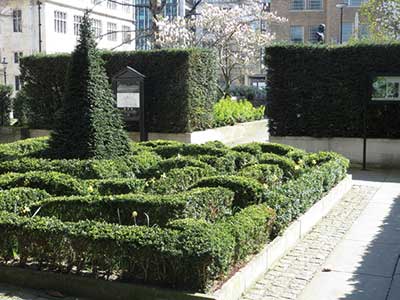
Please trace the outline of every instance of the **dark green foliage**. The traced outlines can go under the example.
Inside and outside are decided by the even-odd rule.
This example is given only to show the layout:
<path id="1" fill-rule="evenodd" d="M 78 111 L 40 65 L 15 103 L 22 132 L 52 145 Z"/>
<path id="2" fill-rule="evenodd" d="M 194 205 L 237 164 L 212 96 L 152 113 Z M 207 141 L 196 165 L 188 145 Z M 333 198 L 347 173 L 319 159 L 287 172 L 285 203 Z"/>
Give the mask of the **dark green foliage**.
<path id="1" fill-rule="evenodd" d="M 207 168 L 195 167 L 188 166 L 180 169 L 173 169 L 168 172 L 163 174 L 159 179 L 155 180 L 151 180 L 148 187 L 146 191 L 151 193 L 160 194 L 170 194 L 184 191 L 188 189 L 193 185 L 197 183 L 201 178 L 209 176 L 216 174 L 215 170 L 211 168 Z"/>
<path id="2" fill-rule="evenodd" d="M 49 198 L 35 204 L 32 208 L 32 212 L 41 207 L 39 214 L 41 216 L 53 216 L 63 221 L 69 221 L 76 222 L 84 220 L 92 220 L 125 225 L 152 225 L 164 226 L 170 221 L 176 219 L 190 218 L 203 219 L 214 222 L 232 214 L 232 204 L 234 193 L 224 188 L 200 188 L 191 191 L 172 195 L 131 194 L 110 196 L 78 196 Z M 134 218 L 132 215 L 134 211 L 138 215 Z"/>
<path id="3" fill-rule="evenodd" d="M 0 211 L 3 211 L 19 213 L 24 213 L 24 209 L 30 206 L 32 203 L 43 200 L 51 196 L 43 190 L 28 188 L 14 188 L 7 190 L 0 190 Z M 30 212 L 27 209 L 26 213 Z"/>
<path id="4" fill-rule="evenodd" d="M 101 195 L 114 195 L 143 192 L 147 183 L 143 179 L 128 178 L 115 178 L 117 179 L 112 179 L 90 180 L 86 181 L 85 184 L 88 188 L 90 193 L 93 189 L 93 193 L 97 193 Z"/>
<path id="5" fill-rule="evenodd" d="M 297 164 L 291 159 L 286 157 L 271 153 L 264 153 L 266 154 L 262 154 L 259 160 L 260 164 L 271 164 L 278 165 L 283 171 L 286 179 L 295 177 L 300 174 L 303 170 L 303 166 Z"/>
<path id="6" fill-rule="evenodd" d="M 116 107 L 116 103 L 99 53 L 96 48 L 96 44 L 91 27 L 89 17 L 85 14 L 80 29 L 80 36 L 78 44 L 72 55 L 67 76 L 65 93 L 62 107 L 57 124 L 49 142 L 51 155 L 58 158 L 115 158 L 119 156 L 128 154 L 129 150 L 128 137 L 125 131 L 120 113 Z"/>
<path id="7" fill-rule="evenodd" d="M 242 261 L 248 256 L 257 252 L 267 243 L 270 237 L 270 233 L 276 216 L 274 210 L 268 207 L 264 204 L 260 204 L 258 205 L 253 205 L 243 209 L 242 210 L 226 220 L 222 225 L 226 227 L 226 230 L 230 231 L 235 238 L 236 242 L 234 260 L 237 261 Z"/>
<path id="8" fill-rule="evenodd" d="M 371 85 L 370 73 L 382 72 L 394 74 L 400 74 L 400 44 L 354 44 L 338 47 L 333 46 L 293 45 L 278 45 L 267 48 L 266 63 L 268 67 L 269 104 L 267 112 L 269 119 L 270 133 L 275 136 L 347 137 L 363 137 L 363 114 L 364 104 L 370 99 Z M 367 121 L 368 125 L 367 133 L 370 138 L 400 138 L 400 106 L 395 104 L 380 104 L 378 105 L 368 105 Z"/>
<path id="9" fill-rule="evenodd" d="M 10 86 L 0 84 L 0 126 L 6 126 L 10 125 L 10 114 L 12 106 L 11 98 L 12 94 L 12 87 Z"/>
<path id="10" fill-rule="evenodd" d="M 34 139 L 28 139 L 6 144 L 0 144 L 0 161 L 12 160 L 24 157 L 36 157 L 42 155 L 44 151 L 48 148 L 48 138 L 36 138 Z"/>
<path id="11" fill-rule="evenodd" d="M 65 160 L 51 160 L 44 156 L 48 147 L 46 138 L 1 145 L 0 146 L 0 180 L 0 260 L 13 260 L 23 266 L 38 263 L 38 267 L 51 271 L 97 276 L 112 275 L 129 282 L 138 282 L 194 291 L 208 291 L 219 280 L 241 265 L 317 201 L 346 175 L 349 162 L 340 155 L 328 152 L 309 154 L 299 149 L 274 144 L 256 143 L 230 148 L 215 142 L 204 145 L 187 145 L 176 142 L 157 141 L 142 143 L 129 143 L 130 154 L 113 159 Z M 21 173 L 6 173 L 14 170 Z"/>
<path id="12" fill-rule="evenodd" d="M 235 192 L 234 207 L 239 207 L 243 208 L 248 206 L 252 204 L 258 203 L 262 200 L 264 191 L 263 186 L 255 179 L 236 176 L 216 176 L 212 177 L 208 177 L 201 180 L 196 184 L 195 183 L 194 187 L 224 187 L 229 189 Z"/>
<path id="13" fill-rule="evenodd" d="M 190 49 L 186 50 L 168 50 L 125 52 L 104 52 L 100 55 L 106 63 L 105 67 L 110 78 L 128 65 L 146 76 L 145 88 L 148 129 L 153 132 L 189 132 L 212 127 L 213 119 L 213 106 L 217 99 L 217 79 L 215 63 L 215 58 L 212 52 L 202 49 Z M 61 54 L 61 55 L 35 56 L 28 56 L 21 59 L 21 70 L 25 93 L 28 97 L 28 111 L 31 111 L 28 122 L 30 127 L 41 128 L 54 128 L 56 123 L 54 117 L 56 112 L 60 110 L 63 97 L 65 93 L 64 84 L 66 70 L 70 60 L 70 55 Z"/>
<path id="14" fill-rule="evenodd" d="M 8 173 L 0 176 L 0 189 L 9 189 L 17 187 L 24 187 L 35 188 L 44 190 L 50 194 L 58 196 L 67 195 L 84 195 L 88 193 L 82 182 L 73 177 L 72 176 L 56 172 L 42 172 L 39 171 L 35 172 L 29 172 L 21 174 L 19 173 Z"/>
<path id="15" fill-rule="evenodd" d="M 160 162 L 147 170 L 145 176 L 148 178 L 160 178 L 160 176 L 174 169 L 180 169 L 186 167 L 196 167 L 210 170 L 211 173 L 214 170 L 208 164 L 200 161 L 193 158 L 187 157 L 173 157 L 168 159 L 160 161 Z"/>
<path id="16" fill-rule="evenodd" d="M 71 160 L 54 160 L 38 158 L 23 158 L 16 160 L 1 162 L 0 165 L 0 174 L 11 172 L 23 173 L 33 171 L 52 171 L 59 172 L 83 179 L 127 178 L 134 178 L 143 174 L 145 170 L 156 164 L 160 159 L 156 154 L 149 152 L 141 152 L 140 154 L 111 160 L 96 160 L 92 159 L 88 160 L 79 160 L 75 159 Z"/>
<path id="17" fill-rule="evenodd" d="M 24 87 L 22 87 L 22 88 L 16 95 L 13 101 L 13 106 L 12 104 L 14 116 L 18 121 L 17 124 L 19 126 L 26 126 L 28 123 L 29 116 L 31 112 L 28 107 L 29 100 L 24 89 Z"/>
<path id="18" fill-rule="evenodd" d="M 248 178 L 252 178 L 257 180 L 265 186 L 270 187 L 278 185 L 282 182 L 284 174 L 282 170 L 278 165 L 260 164 L 256 164 L 243 168 L 238 174 L 239 176 Z"/>

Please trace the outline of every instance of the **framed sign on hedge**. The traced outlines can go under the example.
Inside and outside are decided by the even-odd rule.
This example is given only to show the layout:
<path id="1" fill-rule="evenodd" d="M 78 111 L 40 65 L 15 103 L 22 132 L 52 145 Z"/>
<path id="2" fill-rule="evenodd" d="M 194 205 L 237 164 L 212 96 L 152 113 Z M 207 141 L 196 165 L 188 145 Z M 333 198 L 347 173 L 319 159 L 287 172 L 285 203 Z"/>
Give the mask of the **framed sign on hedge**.
<path id="1" fill-rule="evenodd" d="M 392 75 L 382 74 L 373 74 L 371 77 L 371 96 L 370 100 L 374 103 L 400 103 L 400 73 L 396 75 L 390 74 Z"/>

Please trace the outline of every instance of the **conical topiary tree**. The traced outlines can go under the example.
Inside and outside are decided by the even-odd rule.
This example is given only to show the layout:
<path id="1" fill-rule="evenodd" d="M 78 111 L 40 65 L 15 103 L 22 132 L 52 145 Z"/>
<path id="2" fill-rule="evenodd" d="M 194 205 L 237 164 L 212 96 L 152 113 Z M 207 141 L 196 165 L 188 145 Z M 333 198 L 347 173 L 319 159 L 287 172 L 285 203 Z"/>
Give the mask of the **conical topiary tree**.
<path id="1" fill-rule="evenodd" d="M 116 103 L 103 64 L 104 64 L 97 49 L 88 13 L 86 13 L 82 21 L 79 41 L 72 55 L 66 80 L 66 91 L 61 112 L 58 118 L 57 126 L 52 134 L 49 143 L 51 156 L 61 158 L 114 158 L 128 153 L 129 149 L 128 137 L 125 131 L 121 115 L 116 107 Z"/>

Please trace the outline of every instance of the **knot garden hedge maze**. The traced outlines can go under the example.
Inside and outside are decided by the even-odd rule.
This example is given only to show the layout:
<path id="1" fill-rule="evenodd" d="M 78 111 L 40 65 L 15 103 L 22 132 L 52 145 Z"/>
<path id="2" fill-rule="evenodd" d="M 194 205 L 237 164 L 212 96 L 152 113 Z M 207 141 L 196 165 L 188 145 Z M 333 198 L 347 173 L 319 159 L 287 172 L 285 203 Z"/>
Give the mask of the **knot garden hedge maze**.
<path id="1" fill-rule="evenodd" d="M 0 145 L 0 260 L 3 265 L 77 274 L 112 280 L 120 280 L 185 290 L 207 292 L 216 287 L 216 282 L 225 280 L 233 270 L 245 262 L 317 201 L 347 174 L 348 160 L 335 153 L 308 153 L 292 147 L 277 144 L 253 143 L 230 148 L 218 142 L 196 145 L 181 144 L 177 142 L 157 141 L 130 144 L 130 154 L 114 159 L 47 159 L 48 141 L 45 137 Z"/>

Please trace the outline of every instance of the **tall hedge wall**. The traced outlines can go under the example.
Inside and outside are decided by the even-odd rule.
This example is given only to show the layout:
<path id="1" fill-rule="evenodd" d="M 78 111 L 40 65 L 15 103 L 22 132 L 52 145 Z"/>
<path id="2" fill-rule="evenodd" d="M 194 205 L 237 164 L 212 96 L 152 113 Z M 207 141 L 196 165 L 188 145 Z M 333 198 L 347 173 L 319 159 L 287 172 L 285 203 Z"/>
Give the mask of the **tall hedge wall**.
<path id="1" fill-rule="evenodd" d="M 275 45 L 266 49 L 266 63 L 268 67 L 269 103 L 267 113 L 270 119 L 270 133 L 275 136 L 345 137 L 361 137 L 363 133 L 363 106 L 369 99 L 371 80 L 369 74 L 379 72 L 400 74 L 400 44 L 387 44 L 383 45 L 369 44 L 358 44 L 342 46 L 285 45 Z M 400 138 L 400 104 L 367 104 L 368 136 L 375 138 Z"/>
<path id="2" fill-rule="evenodd" d="M 217 99 L 217 80 L 215 58 L 212 52 L 202 49 L 191 49 L 187 50 L 171 50 L 128 52 L 103 52 L 101 57 L 105 60 L 107 73 L 110 78 L 126 66 L 131 66 L 146 76 L 145 87 L 145 96 L 148 125 L 148 130 L 156 132 L 189 132 L 211 127 L 212 123 L 212 113 L 213 105 Z M 64 92 L 64 83 L 67 69 L 70 59 L 70 54 L 59 54 L 57 55 L 40 55 L 25 57 L 21 60 L 21 70 L 25 93 L 28 98 L 28 122 L 30 127 L 50 129 L 54 127 L 55 120 L 54 116 L 59 111 Z"/>

